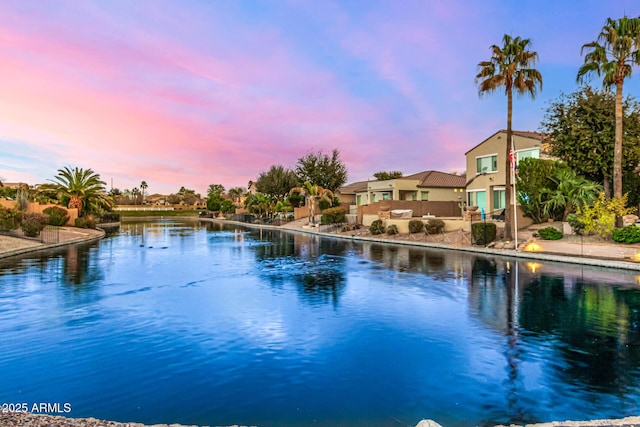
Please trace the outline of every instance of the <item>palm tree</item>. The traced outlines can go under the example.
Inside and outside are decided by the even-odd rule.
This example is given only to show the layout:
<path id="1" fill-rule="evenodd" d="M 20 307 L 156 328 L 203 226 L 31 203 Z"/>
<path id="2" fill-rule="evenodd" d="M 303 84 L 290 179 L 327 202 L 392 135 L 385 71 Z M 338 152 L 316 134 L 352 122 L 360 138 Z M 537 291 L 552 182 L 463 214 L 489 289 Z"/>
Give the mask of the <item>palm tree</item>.
<path id="1" fill-rule="evenodd" d="M 229 188 L 228 194 L 232 199 L 234 203 L 238 203 L 240 200 L 240 198 L 246 194 L 246 190 L 244 188 L 240 187 L 234 187 L 230 189 Z"/>
<path id="2" fill-rule="evenodd" d="M 509 208 L 511 201 L 511 190 L 510 156 L 512 137 L 512 115 L 513 93 L 514 89 L 520 95 L 529 94 L 534 100 L 538 86 L 542 90 L 542 78 L 540 72 L 533 67 L 538 59 L 538 53 L 529 51 L 531 43 L 530 39 L 513 38 L 505 33 L 502 47 L 495 45 L 491 46 L 492 55 L 489 61 L 483 61 L 478 64 L 479 71 L 475 78 L 479 88 L 479 95 L 481 96 L 487 93 L 491 93 L 504 86 L 508 101 L 507 136 L 505 147 L 505 216 L 504 239 L 508 241 L 512 239 L 512 214 Z"/>
<path id="3" fill-rule="evenodd" d="M 295 187 L 290 190 L 289 195 L 297 193 L 305 195 L 309 209 L 309 222 L 311 225 L 315 225 L 315 204 L 321 200 L 326 200 L 331 206 L 333 203 L 334 195 L 331 191 L 320 186 L 311 184 L 309 181 L 305 181 L 303 187 Z"/>
<path id="4" fill-rule="evenodd" d="M 139 191 L 137 187 L 133 187 L 131 191 L 131 194 L 134 200 L 134 205 L 137 205 L 137 198 L 140 193 L 140 189 Z"/>
<path id="5" fill-rule="evenodd" d="M 108 196 L 105 188 L 106 183 L 100 179 L 100 175 L 89 169 L 64 167 L 58 170 L 58 175 L 51 180 L 51 184 L 43 184 L 39 189 L 41 192 L 49 194 L 59 199 L 64 198 L 69 198 L 67 207 L 78 209 L 78 215 L 80 216 L 84 210 L 96 208 L 111 208 L 113 202 Z"/>
<path id="6" fill-rule="evenodd" d="M 142 204 L 144 204 L 145 191 L 147 187 L 148 189 L 148 184 L 143 180 L 140 185 L 142 197 Z"/>
<path id="7" fill-rule="evenodd" d="M 572 169 L 567 167 L 556 168 L 549 178 L 555 185 L 555 190 L 545 189 L 542 191 L 549 197 L 542 203 L 545 214 L 551 217 L 555 211 L 563 210 L 562 221 L 566 221 L 569 214 L 575 212 L 577 208 L 581 208 L 593 204 L 602 190 L 602 186 L 579 175 Z"/>
<path id="8" fill-rule="evenodd" d="M 629 18 L 625 16 L 617 20 L 608 18 L 596 41 L 582 45 L 581 53 L 587 52 L 584 59 L 584 63 L 578 71 L 577 80 L 582 81 L 585 76 L 595 73 L 599 76 L 604 74 L 603 83 L 604 87 L 616 86 L 615 119 L 614 163 L 613 170 L 613 194 L 614 198 L 622 197 L 622 150 L 623 128 L 623 106 L 622 102 L 623 84 L 626 77 L 631 77 L 633 65 L 640 65 L 640 18 Z"/>

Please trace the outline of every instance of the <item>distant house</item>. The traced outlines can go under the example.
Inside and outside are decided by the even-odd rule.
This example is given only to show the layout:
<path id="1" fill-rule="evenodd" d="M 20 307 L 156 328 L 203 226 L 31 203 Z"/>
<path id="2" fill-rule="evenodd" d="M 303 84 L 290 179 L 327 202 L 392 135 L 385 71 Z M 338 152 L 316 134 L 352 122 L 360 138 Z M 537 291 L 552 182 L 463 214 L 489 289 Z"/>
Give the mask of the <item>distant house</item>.
<path id="1" fill-rule="evenodd" d="M 466 184 L 467 206 L 477 206 L 488 214 L 505 208 L 506 177 L 505 170 L 507 135 L 506 130 L 500 130 L 489 137 L 465 153 L 466 159 L 466 175 L 468 179 Z M 513 143 L 517 161 L 527 158 L 550 158 L 547 147 L 543 143 L 545 135 L 537 132 L 519 131 L 513 130 Z"/>
<path id="2" fill-rule="evenodd" d="M 466 179 L 464 175 L 458 175 L 436 171 L 424 171 L 418 173 L 390 180 L 377 181 L 363 181 L 350 184 L 339 188 L 337 192 L 341 202 L 349 202 L 358 206 L 366 205 L 385 200 L 430 201 L 458 201 L 462 202 L 466 199 L 464 195 Z"/>

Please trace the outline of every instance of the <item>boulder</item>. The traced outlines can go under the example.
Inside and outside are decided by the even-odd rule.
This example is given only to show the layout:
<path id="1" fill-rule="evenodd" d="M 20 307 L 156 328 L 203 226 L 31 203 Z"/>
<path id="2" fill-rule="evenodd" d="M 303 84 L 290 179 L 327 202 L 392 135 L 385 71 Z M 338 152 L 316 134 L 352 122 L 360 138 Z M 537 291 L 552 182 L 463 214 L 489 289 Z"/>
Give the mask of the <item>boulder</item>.
<path id="1" fill-rule="evenodd" d="M 632 215 L 626 215 L 622 217 L 623 225 L 625 227 L 629 225 L 635 224 L 639 219 L 640 218 L 636 215 L 630 214 Z"/>

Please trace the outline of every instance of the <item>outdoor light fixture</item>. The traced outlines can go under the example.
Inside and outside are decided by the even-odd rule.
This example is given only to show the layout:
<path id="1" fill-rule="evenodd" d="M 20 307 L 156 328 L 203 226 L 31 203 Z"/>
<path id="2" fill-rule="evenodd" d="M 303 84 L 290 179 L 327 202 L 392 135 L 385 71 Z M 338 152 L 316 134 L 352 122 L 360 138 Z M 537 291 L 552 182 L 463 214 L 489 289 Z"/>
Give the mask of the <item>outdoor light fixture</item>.
<path id="1" fill-rule="evenodd" d="M 538 243 L 534 242 L 531 242 L 525 246 L 524 251 L 533 252 L 539 252 L 543 249 L 542 248 Z"/>

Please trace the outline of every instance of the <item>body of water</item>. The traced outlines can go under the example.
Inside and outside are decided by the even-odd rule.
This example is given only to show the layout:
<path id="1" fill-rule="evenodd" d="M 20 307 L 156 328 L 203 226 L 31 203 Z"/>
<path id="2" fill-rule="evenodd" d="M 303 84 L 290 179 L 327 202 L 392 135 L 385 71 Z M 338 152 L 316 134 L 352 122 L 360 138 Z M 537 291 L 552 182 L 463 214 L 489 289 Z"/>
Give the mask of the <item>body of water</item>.
<path id="1" fill-rule="evenodd" d="M 278 426 L 311 425 L 414 426 L 421 418 L 432 418 L 446 427 L 620 417 L 640 413 L 640 290 L 635 273 L 427 249 L 356 242 L 275 231 L 244 229 L 197 221 L 125 222 L 118 233 L 92 245 L 66 248 L 61 251 L 0 260 L 0 402 L 5 410 L 13 405 L 53 404 L 47 408 L 71 417 L 93 417 L 124 422 Z"/>

